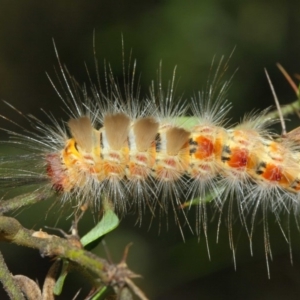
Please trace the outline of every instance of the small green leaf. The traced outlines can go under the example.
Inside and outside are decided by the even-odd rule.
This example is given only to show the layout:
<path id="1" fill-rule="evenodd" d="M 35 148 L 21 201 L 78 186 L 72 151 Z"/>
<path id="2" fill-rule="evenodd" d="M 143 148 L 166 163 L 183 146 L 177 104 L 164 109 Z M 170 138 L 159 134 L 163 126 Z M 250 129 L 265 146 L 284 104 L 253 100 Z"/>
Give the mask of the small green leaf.
<path id="1" fill-rule="evenodd" d="M 111 231 L 117 227 L 119 223 L 119 219 L 113 211 L 109 209 L 108 211 L 107 209 L 103 217 L 100 222 L 85 235 L 81 238 L 81 242 L 83 246 L 85 246 L 96 240 Z"/>
<path id="2" fill-rule="evenodd" d="M 223 193 L 225 189 L 226 188 L 221 187 L 216 191 L 209 192 L 205 197 L 206 198 L 201 198 L 199 197 L 195 198 L 190 201 L 184 202 L 181 207 L 183 208 L 190 207 L 194 205 L 198 205 L 202 203 L 208 203 L 212 201 L 217 198 L 217 196 Z"/>
<path id="3" fill-rule="evenodd" d="M 107 290 L 107 287 L 105 286 L 99 290 L 93 297 L 91 300 L 97 300 L 101 299 L 102 296 L 106 294 Z"/>
<path id="4" fill-rule="evenodd" d="M 196 117 L 177 117 L 179 118 L 175 118 L 175 122 L 174 123 L 179 126 L 182 126 L 187 129 L 191 129 L 192 128 L 198 124 L 199 124 L 199 119 Z"/>
<path id="5" fill-rule="evenodd" d="M 67 268 L 68 270 L 69 261 L 65 260 L 64 259 L 61 272 L 59 278 L 58 278 L 54 287 L 53 292 L 55 295 L 59 295 L 61 294 L 65 279 L 68 273 Z"/>

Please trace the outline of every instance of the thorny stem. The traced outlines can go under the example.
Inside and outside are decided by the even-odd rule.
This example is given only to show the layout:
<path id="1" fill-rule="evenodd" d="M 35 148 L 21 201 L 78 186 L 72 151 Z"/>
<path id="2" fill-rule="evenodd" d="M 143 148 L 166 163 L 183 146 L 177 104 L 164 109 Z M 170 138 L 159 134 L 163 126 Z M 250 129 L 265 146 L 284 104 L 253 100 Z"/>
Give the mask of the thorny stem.
<path id="1" fill-rule="evenodd" d="M 19 287 L 16 283 L 12 275 L 9 271 L 4 261 L 4 259 L 0 251 L 0 280 L 2 283 L 5 290 L 10 298 L 11 299 L 16 299 L 25 300 L 25 299 Z"/>
<path id="2" fill-rule="evenodd" d="M 38 249 L 41 254 L 47 256 L 52 256 L 60 258 L 65 258 L 77 263 L 83 268 L 87 269 L 99 278 L 104 285 L 120 286 L 120 287 L 124 286 L 128 283 L 133 292 L 140 291 L 139 297 L 143 300 L 147 300 L 146 296 L 128 279 L 137 277 L 137 275 L 128 269 L 124 262 L 116 265 L 108 263 L 105 259 L 100 258 L 93 254 L 77 246 L 75 246 L 67 240 L 59 237 L 42 232 L 43 234 L 22 227 L 20 223 L 14 218 L 4 216 L 0 216 L 0 241 L 10 242 L 19 245 Z M 24 299 L 22 298 L 11 298 L 14 299 Z"/>

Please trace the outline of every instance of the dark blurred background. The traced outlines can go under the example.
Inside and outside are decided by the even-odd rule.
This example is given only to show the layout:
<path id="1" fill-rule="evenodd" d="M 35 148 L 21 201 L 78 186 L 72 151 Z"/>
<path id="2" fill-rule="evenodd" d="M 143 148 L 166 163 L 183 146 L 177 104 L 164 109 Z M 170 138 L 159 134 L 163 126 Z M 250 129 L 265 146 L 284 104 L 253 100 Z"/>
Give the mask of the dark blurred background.
<path id="1" fill-rule="evenodd" d="M 173 69 L 177 65 L 176 93 L 187 98 L 205 87 L 211 62 L 213 57 L 227 56 L 236 48 L 230 63 L 229 77 L 237 68 L 228 97 L 234 108 L 230 114 L 233 122 L 238 121 L 247 112 L 273 105 L 273 98 L 263 69 L 267 68 L 281 103 L 285 104 L 295 100 L 295 95 L 274 63 L 280 62 L 290 74 L 300 73 L 299 1 L 269 0 L 223 1 L 219 0 L 191 1 L 136 1 L 36 1 L 12 2 L 0 0 L 0 98 L 9 102 L 25 114 L 32 114 L 41 119 L 45 117 L 40 108 L 52 113 L 56 118 L 65 120 L 66 116 L 62 109 L 63 105 L 46 77 L 45 72 L 55 79 L 54 68 L 57 64 L 52 39 L 54 38 L 61 60 L 80 83 L 88 82 L 84 62 L 88 65 L 91 77 L 96 79 L 93 52 L 93 31 L 95 31 L 97 57 L 101 65 L 104 59 L 110 62 L 115 75 L 122 78 L 122 52 L 121 35 L 125 42 L 125 58 L 129 57 L 130 49 L 137 60 L 137 73 L 141 75 L 142 94 L 146 96 L 151 80 L 156 80 L 159 61 L 163 62 L 163 83 L 171 78 Z M 116 262 L 120 260 L 125 246 L 130 242 L 134 242 L 129 254 L 128 263 L 134 271 L 143 275 L 143 279 L 135 281 L 151 299 L 300 299 L 300 236 L 295 223 L 291 223 L 292 248 L 294 263 L 290 262 L 289 248 L 274 217 L 269 216 L 269 227 L 273 259 L 270 263 L 271 280 L 268 280 L 264 248 L 262 216 L 258 215 L 253 242 L 254 254 L 251 258 L 248 238 L 240 223 L 237 211 L 233 229 L 237 266 L 234 271 L 233 257 L 229 247 L 228 230 L 224 213 L 218 245 L 216 241 L 218 218 L 209 212 L 209 223 L 208 237 L 211 254 L 211 262 L 208 258 L 204 236 L 200 242 L 184 227 L 187 241 L 183 242 L 178 228 L 174 225 L 173 216 L 169 215 L 169 230 L 163 220 L 161 231 L 158 235 L 159 220 L 154 220 L 150 230 L 147 215 L 141 227 L 135 225 L 136 215 L 124 218 L 119 228 L 107 236 L 106 242 Z M 41 283 L 50 264 L 49 260 L 40 258 L 38 252 L 11 245 L 0 244 L 11 272 L 27 275 Z M 49 210 L 50 200 L 14 214 L 26 226 L 37 230 L 45 225 L 60 227 L 67 231 L 72 221 L 63 215 L 56 225 L 58 207 Z M 67 280 L 66 289 L 60 299 L 71 299 L 77 288 L 85 284 L 81 278 L 71 275 Z M 5 116 L 26 127 L 27 123 L 5 104 L 0 103 L 0 114 Z M 93 225 L 93 217 L 88 214 L 80 225 L 81 234 L 85 232 Z M 299 125 L 299 119 L 291 116 L 292 122 L 288 123 L 289 130 Z M 282 222 L 285 232 L 290 231 L 286 225 L 288 217 L 282 214 Z M 100 255 L 104 255 L 103 246 L 98 246 L 94 251 Z M 0 127 L 12 128 L 9 123 L 1 119 Z M 192 210 L 188 217 L 194 219 Z M 1 133 L 2 139 L 6 139 L 5 133 Z M 2 293 L 0 299 L 6 299 Z"/>

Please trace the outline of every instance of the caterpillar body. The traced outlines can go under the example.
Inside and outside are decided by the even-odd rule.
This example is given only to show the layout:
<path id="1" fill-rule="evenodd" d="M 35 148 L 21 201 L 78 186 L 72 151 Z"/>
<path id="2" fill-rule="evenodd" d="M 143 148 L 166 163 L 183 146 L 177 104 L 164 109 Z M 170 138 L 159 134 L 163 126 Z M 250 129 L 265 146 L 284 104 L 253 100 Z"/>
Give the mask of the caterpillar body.
<path id="1" fill-rule="evenodd" d="M 259 205 L 262 203 L 278 216 L 278 210 L 285 209 L 288 213 L 293 209 L 298 210 L 300 198 L 300 167 L 299 128 L 281 139 L 266 128 L 275 121 L 264 116 L 267 111 L 247 116 L 238 126 L 227 128 L 225 117 L 231 106 L 225 100 L 230 81 L 219 83 L 227 64 L 222 68 L 222 59 L 206 90 L 193 98 L 189 107 L 187 103 L 179 104 L 175 101 L 174 92 L 175 72 L 165 95 L 159 79 L 157 92 L 152 83 L 149 96 L 142 99 L 134 81 L 136 64 L 133 64 L 131 79 L 126 81 L 124 70 L 124 92 L 122 92 L 111 70 L 105 72 L 105 91 L 98 85 L 91 84 L 91 94 L 85 86 L 81 88 L 61 64 L 57 53 L 65 93 L 64 97 L 50 80 L 68 110 L 69 118 L 67 125 L 58 123 L 50 114 L 48 115 L 54 126 L 47 125 L 31 116 L 22 116 L 29 120 L 36 132 L 28 131 L 24 134 L 9 132 L 13 138 L 12 142 L 28 146 L 33 153 L 24 157 L 27 161 L 32 160 L 31 169 L 18 168 L 10 169 L 5 167 L 8 161 L 15 162 L 14 158 L 9 159 L 1 157 L 2 181 L 24 182 L 24 177 L 30 183 L 34 183 L 38 180 L 46 182 L 46 189 L 53 188 L 61 197 L 63 202 L 75 201 L 78 207 L 85 203 L 97 207 L 101 207 L 101 195 L 106 194 L 118 212 L 125 214 L 133 208 L 137 208 L 139 219 L 145 209 L 149 209 L 155 214 L 156 208 L 166 213 L 170 206 L 178 222 L 177 210 L 188 201 L 198 197 L 197 233 L 203 225 L 206 235 L 206 216 L 204 198 L 211 193 L 218 208 L 222 210 L 225 200 L 236 198 L 240 209 L 242 221 L 252 210 L 252 224 Z M 193 112 L 193 116 L 187 119 L 184 115 L 188 108 Z M 266 253 L 271 252 L 266 243 Z M 264 234 L 267 240 L 267 229 Z"/>

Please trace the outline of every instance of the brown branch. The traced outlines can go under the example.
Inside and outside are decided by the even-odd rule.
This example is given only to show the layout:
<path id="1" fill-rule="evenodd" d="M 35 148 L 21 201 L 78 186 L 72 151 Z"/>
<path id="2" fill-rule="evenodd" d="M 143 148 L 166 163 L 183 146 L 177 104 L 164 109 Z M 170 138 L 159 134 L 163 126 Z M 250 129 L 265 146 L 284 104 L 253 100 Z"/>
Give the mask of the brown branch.
<path id="1" fill-rule="evenodd" d="M 15 281 L 20 288 L 22 292 L 25 296 L 27 300 L 44 300 L 42 297 L 41 291 L 37 283 L 31 279 L 23 275 L 15 275 L 13 276 Z"/>
<path id="2" fill-rule="evenodd" d="M 55 261 L 50 268 L 48 272 L 43 285 L 42 294 L 42 300 L 53 300 L 55 299 L 53 293 L 56 281 L 56 277 L 61 263 L 60 261 Z"/>
<path id="3" fill-rule="evenodd" d="M 104 270 L 110 265 L 103 259 L 101 259 L 91 253 L 70 244 L 68 240 L 52 235 L 46 234 L 42 237 L 36 237 L 34 230 L 29 230 L 22 227 L 20 223 L 15 219 L 10 217 L 0 216 L 0 240 L 14 243 L 20 245 L 37 249 L 45 256 L 56 256 L 62 258 L 67 258 L 87 268 L 101 279 L 105 283 L 109 281 Z"/>
<path id="4" fill-rule="evenodd" d="M 121 288 L 125 286 L 130 282 L 129 288 L 131 288 L 133 292 L 140 291 L 138 295 L 140 299 L 147 300 L 146 296 L 128 279 L 138 277 L 138 275 L 132 272 L 122 260 L 120 264 L 113 264 L 75 245 L 66 239 L 51 235 L 44 232 L 30 230 L 23 228 L 17 220 L 13 218 L 4 216 L 0 216 L 0 241 L 11 242 L 19 245 L 38 249 L 42 255 L 68 259 L 76 263 L 83 268 L 88 270 L 101 280 L 103 284 Z"/>
<path id="5" fill-rule="evenodd" d="M 25 298 L 22 293 L 21 290 L 14 279 L 12 275 L 9 271 L 4 261 L 4 259 L 0 251 L 0 280 L 2 283 L 5 290 L 10 298 L 11 299 L 16 299 L 25 300 Z"/>

